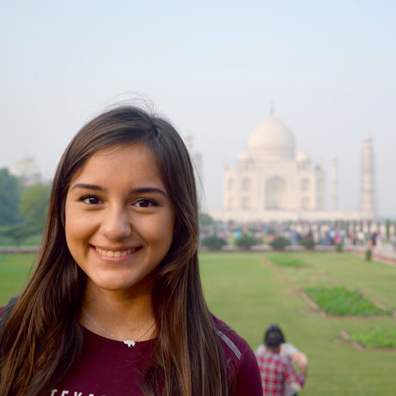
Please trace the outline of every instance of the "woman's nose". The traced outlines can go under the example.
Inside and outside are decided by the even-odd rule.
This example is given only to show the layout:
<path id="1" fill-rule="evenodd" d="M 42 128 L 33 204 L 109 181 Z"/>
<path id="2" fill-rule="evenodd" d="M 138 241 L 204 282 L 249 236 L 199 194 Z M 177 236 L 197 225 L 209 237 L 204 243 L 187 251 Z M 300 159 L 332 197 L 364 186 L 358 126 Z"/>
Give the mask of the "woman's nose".
<path id="1" fill-rule="evenodd" d="M 127 211 L 123 208 L 119 208 L 109 208 L 104 214 L 101 227 L 102 234 L 108 239 L 112 241 L 117 241 L 124 238 L 129 236 L 131 233 L 131 226 L 129 218 Z"/>

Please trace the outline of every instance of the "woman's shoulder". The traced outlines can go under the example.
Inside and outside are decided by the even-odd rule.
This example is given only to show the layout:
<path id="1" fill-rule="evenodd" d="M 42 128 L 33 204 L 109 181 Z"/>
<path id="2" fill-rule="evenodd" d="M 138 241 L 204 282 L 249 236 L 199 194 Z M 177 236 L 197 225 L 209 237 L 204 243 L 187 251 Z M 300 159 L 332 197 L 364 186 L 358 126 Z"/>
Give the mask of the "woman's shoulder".
<path id="1" fill-rule="evenodd" d="M 245 364 L 247 361 L 251 360 L 256 361 L 255 355 L 246 340 L 239 335 L 224 322 L 218 318 L 213 315 L 212 316 L 213 323 L 217 336 L 221 339 L 224 352 L 227 360 L 232 360 L 236 363 L 237 367 L 241 364 Z"/>
<path id="2" fill-rule="evenodd" d="M 249 344 L 223 321 L 212 315 L 212 320 L 216 333 L 221 340 L 225 356 L 227 361 L 233 361 L 235 364 L 236 381 L 235 386 L 235 395 L 238 396 L 249 394 L 251 396 L 262 396 L 261 379 L 257 362 L 257 360 Z"/>
<path id="3" fill-rule="evenodd" d="M 223 342 L 223 347 L 225 351 L 226 356 L 230 355 L 234 355 L 240 361 L 243 352 L 247 345 L 247 342 L 232 329 L 223 321 L 218 318 L 212 314 L 212 320 L 215 331 L 218 336 Z"/>

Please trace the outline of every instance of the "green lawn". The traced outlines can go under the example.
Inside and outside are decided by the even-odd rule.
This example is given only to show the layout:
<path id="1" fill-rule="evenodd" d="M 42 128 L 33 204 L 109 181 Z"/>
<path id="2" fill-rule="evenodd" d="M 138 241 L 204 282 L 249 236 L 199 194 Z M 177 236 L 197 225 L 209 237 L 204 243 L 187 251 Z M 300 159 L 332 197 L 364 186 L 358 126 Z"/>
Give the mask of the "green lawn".
<path id="1" fill-rule="evenodd" d="M 257 253 L 201 253 L 200 258 L 205 293 L 209 306 L 213 313 L 224 320 L 249 342 L 254 350 L 261 341 L 267 324 L 276 323 L 282 327 L 287 339 L 307 354 L 309 361 L 309 370 L 306 386 L 300 394 L 308 396 L 359 395 L 396 395 L 396 353 L 388 350 L 367 350 L 360 352 L 350 344 L 333 342 L 343 330 L 349 332 L 367 329 L 379 326 L 392 330 L 396 330 L 396 318 L 389 316 L 377 316 L 370 318 L 338 317 L 323 317 L 318 314 L 307 304 L 296 290 L 307 286 L 322 285 L 341 285 L 348 288 L 361 290 L 367 298 L 376 300 L 389 308 L 396 304 L 396 267 L 391 267 L 375 262 L 368 262 L 358 257 L 344 253 L 290 253 L 294 258 L 305 262 L 311 266 L 298 268 L 288 267 L 281 267 L 271 264 L 265 254 Z"/>
<path id="2" fill-rule="evenodd" d="M 0 306 L 5 305 L 11 297 L 20 294 L 27 282 L 29 278 L 30 271 L 33 263 L 36 256 L 33 254 L 4 254 L 0 253 Z"/>
<path id="3" fill-rule="evenodd" d="M 306 396 L 361 395 L 396 395 L 396 351 L 371 349 L 360 352 L 350 344 L 333 342 L 340 337 L 340 332 L 356 333 L 375 328 L 380 328 L 390 332 L 396 332 L 396 317 L 383 315 L 365 318 L 321 316 L 305 302 L 297 290 L 310 286 L 344 286 L 349 289 L 359 289 L 366 298 L 374 300 L 388 308 L 396 308 L 396 268 L 373 262 L 368 262 L 358 257 L 344 253 L 290 253 L 290 258 L 309 265 L 300 267 L 274 265 L 264 253 L 200 253 L 201 271 L 205 294 L 210 308 L 213 313 L 225 321 L 249 342 L 254 350 L 262 341 L 264 330 L 268 324 L 277 323 L 282 327 L 287 339 L 307 354 L 309 361 L 309 369 L 306 387 L 299 393 Z M 9 255 L 0 255 L 0 305 L 5 304 L 10 297 L 20 293 L 22 285 L 26 284 L 31 264 L 34 260 L 34 255 Z"/>

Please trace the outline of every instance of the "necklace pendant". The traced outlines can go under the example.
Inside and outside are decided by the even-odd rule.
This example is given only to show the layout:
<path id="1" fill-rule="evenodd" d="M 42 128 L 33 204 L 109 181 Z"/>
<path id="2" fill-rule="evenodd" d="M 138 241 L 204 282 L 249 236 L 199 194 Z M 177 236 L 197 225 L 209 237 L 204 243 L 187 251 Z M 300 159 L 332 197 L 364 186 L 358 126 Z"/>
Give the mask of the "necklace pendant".
<path id="1" fill-rule="evenodd" d="M 124 342 L 123 340 L 124 344 L 128 345 L 128 347 L 135 346 L 135 344 L 136 344 L 134 340 L 124 340 Z"/>

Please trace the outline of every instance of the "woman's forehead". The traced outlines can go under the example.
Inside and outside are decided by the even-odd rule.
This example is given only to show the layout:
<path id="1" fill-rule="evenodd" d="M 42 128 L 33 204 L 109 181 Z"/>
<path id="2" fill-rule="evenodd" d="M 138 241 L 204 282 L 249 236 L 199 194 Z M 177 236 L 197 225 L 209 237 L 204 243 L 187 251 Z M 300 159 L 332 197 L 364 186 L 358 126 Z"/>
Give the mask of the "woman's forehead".
<path id="1" fill-rule="evenodd" d="M 68 192 L 71 192 L 76 183 L 91 184 L 106 186 L 109 188 L 117 184 L 119 188 L 122 184 L 125 188 L 154 187 L 160 188 L 168 195 L 166 184 L 163 180 L 161 169 L 159 168 L 151 150 L 144 145 L 140 144 L 133 145 L 122 145 L 113 146 L 99 150 L 90 157 L 85 163 L 71 178 L 68 188 Z"/>
<path id="2" fill-rule="evenodd" d="M 112 166 L 118 165 L 121 169 L 124 166 L 132 165 L 143 162 L 144 165 L 155 171 L 158 176 L 162 179 L 162 175 L 159 168 L 157 159 L 155 157 L 151 149 L 144 144 L 140 143 L 136 143 L 132 144 L 116 144 L 100 149 L 91 155 L 79 169 L 72 175 L 71 180 L 78 178 L 87 168 L 87 167 L 98 166 L 98 164 L 112 164 Z M 131 171 L 134 170 L 132 166 Z M 116 177 L 115 173 L 114 177 Z"/>

